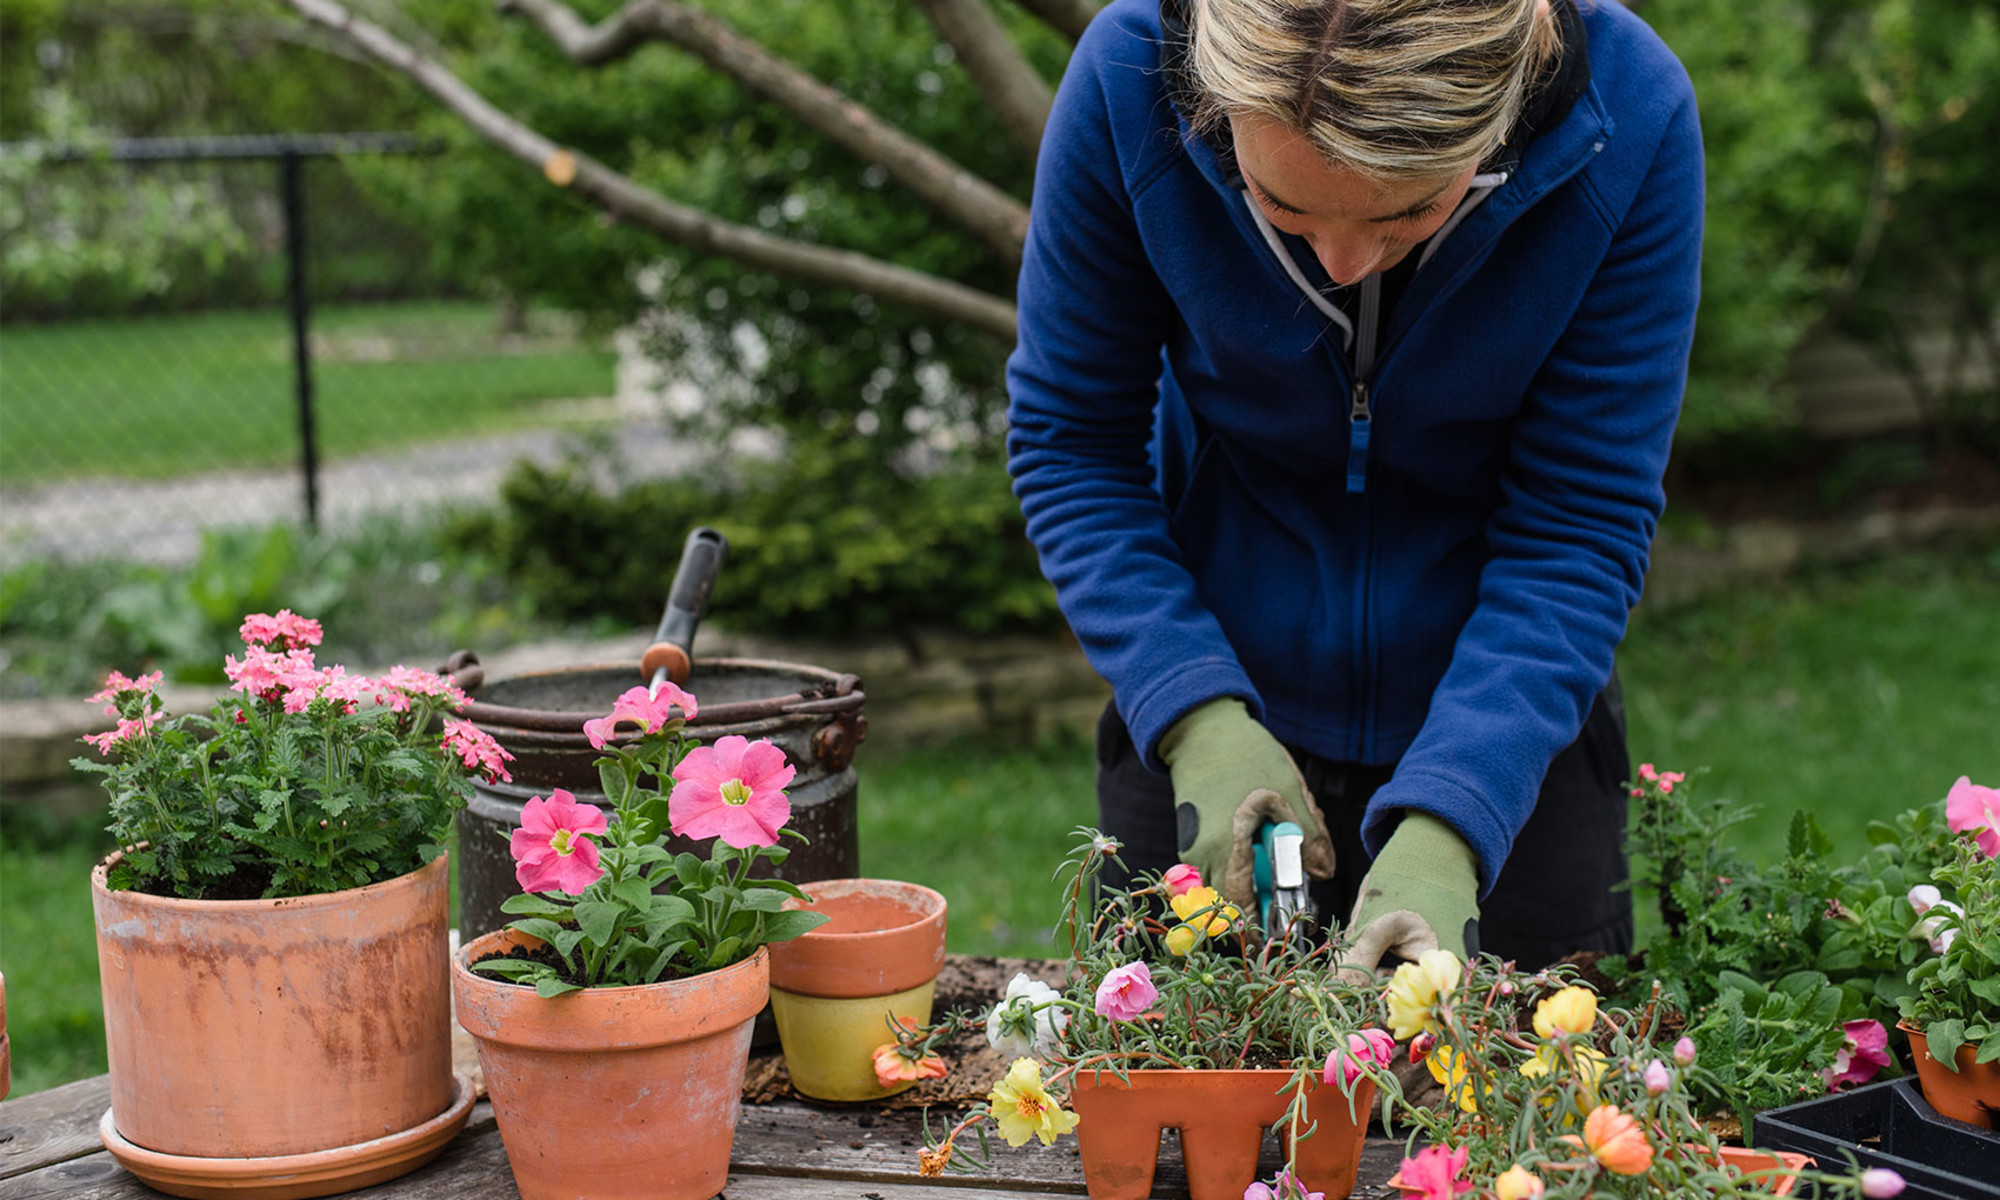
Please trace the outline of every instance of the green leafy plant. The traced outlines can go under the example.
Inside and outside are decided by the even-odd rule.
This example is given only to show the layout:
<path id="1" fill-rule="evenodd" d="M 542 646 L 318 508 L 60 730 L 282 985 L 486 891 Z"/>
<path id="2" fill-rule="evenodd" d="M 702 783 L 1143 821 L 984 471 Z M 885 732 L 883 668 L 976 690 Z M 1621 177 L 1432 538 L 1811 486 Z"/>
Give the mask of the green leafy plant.
<path id="1" fill-rule="evenodd" d="M 110 798 L 110 830 L 123 849 L 108 886 L 187 898 L 230 899 L 310 895 L 363 886 L 406 874 L 443 853 L 453 815 L 471 795 L 470 769 L 505 780 L 508 754 L 469 722 L 448 716 L 467 699 L 448 679 L 400 666 L 377 679 L 348 674 L 342 666 L 318 667 L 311 648 L 323 640 L 319 622 L 283 612 L 248 616 L 242 623 L 243 657 L 224 660 L 237 695 L 224 695 L 207 714 L 166 715 L 157 692 L 158 672 L 134 680 L 114 671 L 96 697 L 118 721 L 113 729 L 83 739 L 110 761 L 76 758 L 75 768 L 101 776 Z"/>
<path id="2" fill-rule="evenodd" d="M 502 910 L 521 917 L 507 927 L 535 941 L 518 951 L 493 954 L 471 964 L 474 969 L 532 987 L 545 998 L 589 987 L 631 986 L 714 971 L 748 958 L 766 944 L 792 939 L 828 921 L 823 914 L 784 908 L 787 898 L 806 899 L 796 884 L 750 874 L 760 863 L 781 864 L 789 852 L 776 847 L 778 836 L 803 837 L 784 828 L 791 811 L 783 789 L 795 771 L 770 741 L 728 735 L 709 748 L 684 737 L 685 719 L 697 712 L 697 700 L 669 682 L 655 689 L 633 688 L 620 697 L 608 716 L 584 724 L 591 742 L 606 753 L 596 763 L 610 814 L 562 789 L 528 800 L 510 845 L 523 893 L 504 901 Z M 664 845 L 668 833 L 716 839 L 706 862 L 692 853 L 671 854 Z M 639 737 L 613 746 L 614 731 L 625 722 L 639 726 Z"/>
<path id="3" fill-rule="evenodd" d="M 1976 1045 L 1975 1063 L 2000 1062 L 2000 871 L 1971 838 L 1961 838 L 1954 858 L 1933 872 L 1934 884 L 1958 897 L 1955 903 L 1935 903 L 1925 917 L 1928 936 L 1944 950 L 1921 961 L 1908 973 L 1913 993 L 1902 1000 L 1901 1017 L 1924 1032 L 1931 1056 L 1956 1073 L 1956 1053 L 1964 1044 Z"/>

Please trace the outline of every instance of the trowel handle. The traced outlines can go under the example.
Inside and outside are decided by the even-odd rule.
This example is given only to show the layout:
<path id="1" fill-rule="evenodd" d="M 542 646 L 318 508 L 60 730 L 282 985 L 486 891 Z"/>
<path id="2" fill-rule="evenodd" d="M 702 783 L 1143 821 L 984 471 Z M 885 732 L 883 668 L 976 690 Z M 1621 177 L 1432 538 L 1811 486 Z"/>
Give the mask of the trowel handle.
<path id="1" fill-rule="evenodd" d="M 692 643 L 727 552 L 728 541 L 717 529 L 699 526 L 688 534 L 655 637 L 641 657 L 641 674 L 651 680 L 664 671 L 664 679 L 678 684 L 687 681 L 692 669 Z"/>

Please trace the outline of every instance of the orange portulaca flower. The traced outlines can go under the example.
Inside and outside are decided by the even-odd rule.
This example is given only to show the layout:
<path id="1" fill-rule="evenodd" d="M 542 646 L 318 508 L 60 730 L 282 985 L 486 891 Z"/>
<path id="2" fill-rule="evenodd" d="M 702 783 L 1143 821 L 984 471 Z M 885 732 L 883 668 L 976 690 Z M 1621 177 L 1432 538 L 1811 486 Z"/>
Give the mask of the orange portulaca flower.
<path id="1" fill-rule="evenodd" d="M 1605 1169 L 1620 1175 L 1637 1175 L 1649 1170 L 1653 1162 L 1654 1148 L 1636 1120 L 1613 1105 L 1602 1105 L 1592 1110 L 1586 1119 L 1583 1137 L 1585 1146 Z"/>

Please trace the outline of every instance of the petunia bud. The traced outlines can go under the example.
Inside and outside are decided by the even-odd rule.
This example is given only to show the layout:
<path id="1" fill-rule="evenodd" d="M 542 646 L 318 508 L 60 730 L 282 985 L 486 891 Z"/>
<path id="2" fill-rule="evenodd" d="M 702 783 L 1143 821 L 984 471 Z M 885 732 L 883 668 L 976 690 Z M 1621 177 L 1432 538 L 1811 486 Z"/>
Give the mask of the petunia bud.
<path id="1" fill-rule="evenodd" d="M 1906 1181 L 1897 1171 L 1885 1168 L 1870 1168 L 1863 1171 L 1859 1177 L 1860 1193 L 1869 1200 L 1889 1200 L 1900 1195 L 1906 1189 Z"/>
<path id="2" fill-rule="evenodd" d="M 1683 1036 L 1675 1044 L 1672 1052 L 1675 1062 L 1684 1067 L 1691 1066 L 1696 1060 L 1696 1047 L 1691 1037 Z"/>

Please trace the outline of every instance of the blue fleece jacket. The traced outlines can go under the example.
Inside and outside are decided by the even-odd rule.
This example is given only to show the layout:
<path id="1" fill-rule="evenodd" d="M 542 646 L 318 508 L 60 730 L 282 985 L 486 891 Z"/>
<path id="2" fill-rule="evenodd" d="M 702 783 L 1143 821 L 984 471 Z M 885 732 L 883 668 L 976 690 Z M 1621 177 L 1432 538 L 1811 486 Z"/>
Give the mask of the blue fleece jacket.
<path id="1" fill-rule="evenodd" d="M 1021 337 L 1008 365 L 1011 469 L 1032 540 L 1072 627 L 1153 769 L 1160 737 L 1183 714 L 1214 697 L 1240 696 L 1279 739 L 1337 761 L 1399 764 L 1364 816 L 1363 841 L 1377 853 L 1401 808 L 1431 812 L 1457 829 L 1479 857 L 1482 893 L 1490 888 L 1557 752 L 1576 738 L 1637 600 L 1663 498 L 1661 483 L 1684 384 L 1697 297 L 1704 175 L 1694 94 L 1682 67 L 1644 23 L 1615 2 L 1587 6 L 1590 84 L 1561 122 L 1532 138 L 1516 167 L 1435 243 L 1382 329 L 1350 332 L 1303 294 L 1293 277 L 1317 268 L 1299 242 L 1264 232 L 1213 152 L 1178 119 L 1163 76 L 1157 0 L 1118 0 L 1091 22 L 1063 79 L 1042 146 L 1019 290 Z"/>

